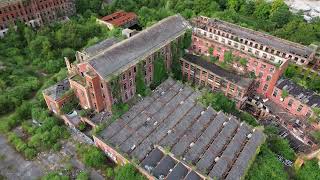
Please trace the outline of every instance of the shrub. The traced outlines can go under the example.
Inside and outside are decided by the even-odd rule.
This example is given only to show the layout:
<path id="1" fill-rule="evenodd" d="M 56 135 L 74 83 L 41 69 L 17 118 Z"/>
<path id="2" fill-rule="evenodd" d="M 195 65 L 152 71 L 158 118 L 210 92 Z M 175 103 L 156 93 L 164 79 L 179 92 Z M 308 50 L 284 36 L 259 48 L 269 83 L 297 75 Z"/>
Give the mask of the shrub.
<path id="1" fill-rule="evenodd" d="M 108 177 L 109 178 L 114 177 L 114 172 L 112 168 L 108 167 L 105 172 L 107 178 Z"/>
<path id="2" fill-rule="evenodd" d="M 85 172 L 86 171 L 82 171 L 77 175 L 76 180 L 89 180 L 89 173 Z"/>
<path id="3" fill-rule="evenodd" d="M 59 143 L 55 143 L 53 146 L 53 150 L 55 151 L 59 151 L 61 149 L 62 145 Z"/>
<path id="4" fill-rule="evenodd" d="M 81 145 L 77 146 L 77 153 L 81 158 L 85 165 L 90 167 L 97 168 L 103 168 L 107 159 L 106 158 L 106 157 L 102 151 L 96 147 L 94 146 L 90 146 Z"/>
<path id="5" fill-rule="evenodd" d="M 81 122 L 78 127 L 79 130 L 82 131 L 86 128 L 86 124 L 83 122 Z"/>
<path id="6" fill-rule="evenodd" d="M 26 148 L 24 152 L 25 157 L 28 159 L 33 159 L 35 156 L 36 158 L 37 152 L 35 149 L 31 148 Z"/>
<path id="7" fill-rule="evenodd" d="M 118 166 L 115 170 L 115 174 L 114 179 L 117 180 L 122 180 L 126 179 L 135 180 L 142 180 L 147 179 L 144 176 L 139 173 L 135 167 L 131 164 L 127 164 L 123 166 Z"/>

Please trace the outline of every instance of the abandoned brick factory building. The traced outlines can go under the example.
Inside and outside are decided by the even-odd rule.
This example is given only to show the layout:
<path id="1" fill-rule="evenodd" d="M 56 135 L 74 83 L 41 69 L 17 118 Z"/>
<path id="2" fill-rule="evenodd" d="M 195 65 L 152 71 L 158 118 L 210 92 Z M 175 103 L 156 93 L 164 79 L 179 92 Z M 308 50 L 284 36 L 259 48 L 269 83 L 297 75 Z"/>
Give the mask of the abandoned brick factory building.
<path id="1" fill-rule="evenodd" d="M 247 95 L 253 90 L 253 79 L 242 77 L 231 72 L 227 71 L 215 64 L 207 61 L 198 56 L 190 54 L 186 54 L 182 59 L 181 57 L 182 65 L 182 71 L 184 78 L 190 82 L 194 81 L 195 84 L 203 87 L 207 87 L 214 92 L 222 92 L 228 97 L 233 99 L 236 103 L 239 108 L 242 105 L 246 99 Z"/>
<path id="2" fill-rule="evenodd" d="M 153 60 L 160 54 L 163 56 L 167 69 L 170 69 L 172 60 L 171 47 L 171 43 L 182 38 L 187 29 L 190 28 L 188 22 L 179 15 L 175 15 L 167 18 L 144 30 L 132 37 L 117 43 L 117 40 L 113 39 L 106 40 L 82 52 L 78 52 L 76 56 L 77 60 L 77 64 L 70 64 L 67 59 L 67 65 L 70 76 L 70 85 L 78 98 L 81 106 L 86 109 L 88 108 L 93 109 L 98 112 L 105 110 L 110 112 L 113 103 L 119 101 L 126 102 L 136 95 L 135 79 L 138 63 L 144 62 L 144 77 L 147 85 L 151 84 L 153 77 Z M 120 87 L 112 92 L 110 85 L 114 77 L 119 77 Z M 118 98 L 111 94 L 116 92 L 121 92 Z"/>
<path id="3" fill-rule="evenodd" d="M 25 23 L 33 27 L 41 26 L 45 23 L 51 22 L 62 16 L 67 16 L 71 15 L 75 13 L 75 7 L 74 0 L 0 0 L 0 37 L 4 36 L 8 29 L 10 25 L 15 25 L 17 21 Z"/>
<path id="4" fill-rule="evenodd" d="M 122 116 L 93 136 L 96 146 L 100 147 L 114 162 L 121 164 L 133 162 L 140 171 L 150 179 L 236 179 L 243 178 L 247 169 L 254 158 L 265 138 L 261 129 L 253 129 L 245 123 L 240 123 L 236 118 L 202 105 L 197 100 L 201 94 L 194 91 L 188 86 L 169 78 L 152 92 L 151 96 L 144 97 Z M 245 102 L 248 96 L 257 93 L 271 100 L 296 116 L 312 116 L 312 108 L 320 106 L 320 99 L 318 95 L 295 84 L 287 79 L 283 79 L 282 75 L 290 62 L 303 66 L 309 66 L 317 61 L 316 52 L 314 48 L 307 47 L 222 21 L 201 16 L 191 20 L 192 30 L 192 41 L 191 46 L 185 55 L 180 58 L 181 68 L 183 79 L 200 87 L 205 87 L 214 92 L 221 92 L 234 100 L 239 108 Z M 83 109 L 91 109 L 97 112 L 111 112 L 113 105 L 119 102 L 127 102 L 137 95 L 136 90 L 136 77 L 138 70 L 142 68 L 143 79 L 146 85 L 150 85 L 154 79 L 154 63 L 159 56 L 163 57 L 166 70 L 170 72 L 173 59 L 172 48 L 173 43 L 179 44 L 185 36 L 187 30 L 191 28 L 190 24 L 181 15 L 174 15 L 166 18 L 134 35 L 121 41 L 115 38 L 110 38 L 76 53 L 76 61 L 72 63 L 66 58 L 68 73 L 68 79 L 43 91 L 44 97 L 49 109 L 58 114 L 64 103 L 68 101 L 69 89 L 73 91 Z M 232 61 L 228 62 L 228 67 L 219 66 L 224 63 L 227 52 L 232 54 Z M 288 95 L 282 98 L 285 90 Z"/>
<path id="5" fill-rule="evenodd" d="M 212 55 L 218 57 L 220 61 L 224 60 L 225 52 L 230 51 L 237 57 L 245 58 L 247 61 L 246 65 L 242 66 L 237 62 L 233 62 L 234 69 L 238 70 L 240 73 L 247 72 L 253 72 L 257 78 L 257 87 L 256 91 L 260 94 L 270 97 L 278 80 L 290 61 L 299 65 L 306 65 L 313 62 L 315 59 L 316 52 L 314 49 L 281 39 L 275 37 L 270 35 L 255 31 L 216 19 L 212 19 L 201 16 L 192 20 L 193 30 L 193 41 L 192 48 L 193 52 L 209 56 L 211 47 L 213 50 Z"/>
<path id="6" fill-rule="evenodd" d="M 212 179 L 239 179 L 244 177 L 246 172 L 258 151 L 259 146 L 264 142 L 265 137 L 261 130 L 251 128 L 245 123 L 241 123 L 236 119 L 221 112 L 217 112 L 210 107 L 204 107 L 195 100 L 202 94 L 195 92 L 189 87 L 173 80 L 169 78 L 156 89 L 152 95 L 139 102 L 120 118 L 115 121 L 106 128 L 94 136 L 95 144 L 99 147 L 114 161 L 119 164 L 124 164 L 128 162 L 134 162 L 142 173 L 150 179 L 163 179 L 174 180 L 179 179 L 196 180 L 207 179 L 208 177 Z"/>

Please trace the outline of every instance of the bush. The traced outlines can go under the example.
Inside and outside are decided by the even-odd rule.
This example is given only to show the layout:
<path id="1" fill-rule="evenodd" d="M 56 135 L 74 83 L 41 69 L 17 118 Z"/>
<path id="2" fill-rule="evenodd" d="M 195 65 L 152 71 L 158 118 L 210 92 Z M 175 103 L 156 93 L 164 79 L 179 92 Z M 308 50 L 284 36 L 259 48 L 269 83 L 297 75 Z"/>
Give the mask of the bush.
<path id="1" fill-rule="evenodd" d="M 84 171 L 82 171 L 77 175 L 76 180 L 89 180 L 89 173 Z"/>
<path id="2" fill-rule="evenodd" d="M 31 148 L 27 148 L 26 150 L 25 148 L 24 154 L 27 159 L 33 159 L 35 156 L 36 158 L 37 152 L 35 149 Z"/>
<path id="3" fill-rule="evenodd" d="M 291 160 L 291 161 L 295 160 L 295 154 L 294 150 L 290 147 L 288 140 L 284 139 L 283 139 L 277 135 L 270 135 L 267 140 L 268 146 L 273 152 L 282 156 L 287 159 Z"/>
<path id="4" fill-rule="evenodd" d="M 256 119 L 250 114 L 246 112 L 241 112 L 239 117 L 241 121 L 243 121 L 253 126 L 257 126 L 259 125 Z"/>
<path id="5" fill-rule="evenodd" d="M 83 122 L 81 122 L 78 127 L 79 130 L 82 131 L 86 128 L 86 124 Z"/>
<path id="6" fill-rule="evenodd" d="M 53 150 L 57 152 L 58 150 L 59 152 L 62 146 L 60 143 L 55 143 L 53 146 Z"/>
<path id="7" fill-rule="evenodd" d="M 115 174 L 114 179 L 117 180 L 126 180 L 124 179 L 133 180 L 144 180 L 146 179 L 143 175 L 139 173 L 135 167 L 131 164 L 127 164 L 123 166 L 118 166 L 115 170 Z"/>
<path id="8" fill-rule="evenodd" d="M 108 167 L 105 172 L 106 176 L 106 177 L 110 178 L 114 177 L 114 170 L 112 168 Z"/>
<path id="9" fill-rule="evenodd" d="M 68 180 L 71 179 L 67 176 L 61 175 L 57 172 L 51 172 L 41 178 L 41 180 Z"/>
<path id="10" fill-rule="evenodd" d="M 107 159 L 103 152 L 101 150 L 94 146 L 90 146 L 80 145 L 77 148 L 77 153 L 80 157 L 86 166 L 92 167 L 95 168 L 103 168 Z"/>

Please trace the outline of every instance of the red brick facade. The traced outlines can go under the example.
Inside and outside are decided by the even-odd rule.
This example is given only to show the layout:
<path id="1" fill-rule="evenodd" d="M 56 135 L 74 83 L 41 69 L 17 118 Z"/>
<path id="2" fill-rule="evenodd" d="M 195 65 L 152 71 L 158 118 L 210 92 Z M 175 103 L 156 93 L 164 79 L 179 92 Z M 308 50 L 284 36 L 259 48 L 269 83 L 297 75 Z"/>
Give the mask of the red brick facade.
<path id="1" fill-rule="evenodd" d="M 71 15 L 75 13 L 75 9 L 74 0 L 20 0 L 10 1 L 4 0 L 4 2 L 0 2 L 0 37 L 4 35 L 10 25 L 15 25 L 17 21 L 23 22 L 33 27 L 40 26 L 44 23 L 50 22 L 55 20 L 59 17 L 67 15 Z"/>
<path id="2" fill-rule="evenodd" d="M 98 19 L 98 20 L 99 23 L 107 25 L 109 29 L 112 29 L 118 27 L 127 28 L 132 26 L 138 23 L 138 17 L 135 13 L 131 12 L 117 11 L 119 12 L 116 12 L 107 16 L 100 18 L 102 19 Z"/>
<path id="3" fill-rule="evenodd" d="M 105 110 L 110 112 L 112 108 L 112 104 L 119 101 L 112 96 L 110 81 L 110 79 L 106 79 L 99 76 L 89 63 L 85 61 L 81 62 L 77 64 L 70 65 L 68 61 L 66 63 L 71 77 L 69 78 L 71 87 L 74 91 L 76 96 L 79 100 L 81 106 L 86 109 L 88 108 L 96 110 L 98 112 Z M 121 101 L 126 102 L 136 95 L 135 77 L 137 69 L 136 64 L 129 67 L 119 75 L 119 82 L 121 94 Z M 164 46 L 157 51 L 151 54 L 141 61 L 143 65 L 143 74 L 145 78 L 145 84 L 150 85 L 153 79 L 153 61 L 160 53 L 164 58 L 165 63 L 169 68 L 171 64 L 171 43 Z"/>
<path id="4" fill-rule="evenodd" d="M 202 67 L 196 64 L 192 63 L 187 60 L 183 58 L 181 59 L 182 67 L 183 78 L 189 82 L 195 81 L 194 83 L 199 86 L 208 87 L 211 91 L 216 92 L 222 92 L 228 97 L 234 99 L 236 103 L 238 108 L 240 108 L 246 99 L 247 96 L 252 89 L 253 85 L 252 81 L 248 81 L 248 84 L 244 85 L 240 85 L 237 83 L 233 82 L 226 77 L 222 77 L 216 74 L 216 72 L 208 70 L 208 67 Z M 199 61 L 206 61 L 203 59 L 199 59 Z"/>
<path id="5" fill-rule="evenodd" d="M 225 52 L 230 51 L 235 56 L 243 58 L 247 60 L 246 66 L 239 66 L 239 64 L 234 64 L 234 69 L 241 73 L 248 73 L 252 72 L 256 75 L 257 86 L 256 90 L 258 93 L 268 97 L 272 92 L 277 80 L 278 80 L 288 64 L 288 60 L 285 53 L 276 58 L 273 54 L 270 53 L 265 50 L 267 47 L 260 46 L 241 38 L 234 40 L 235 38 L 230 34 L 221 30 L 216 29 L 213 27 L 206 27 L 208 30 L 203 29 L 195 27 L 193 31 L 193 38 L 191 50 L 196 53 L 197 53 L 209 56 L 209 48 L 213 48 L 213 53 L 212 55 L 219 58 L 219 61 L 224 61 Z"/>
<path id="6" fill-rule="evenodd" d="M 270 99 L 276 103 L 281 106 L 292 114 L 298 116 L 305 117 L 303 118 L 310 117 L 312 114 L 312 108 L 307 105 L 294 97 L 290 95 L 284 98 L 282 98 L 282 90 L 276 87 L 275 87 L 273 92 L 271 96 L 270 95 Z"/>

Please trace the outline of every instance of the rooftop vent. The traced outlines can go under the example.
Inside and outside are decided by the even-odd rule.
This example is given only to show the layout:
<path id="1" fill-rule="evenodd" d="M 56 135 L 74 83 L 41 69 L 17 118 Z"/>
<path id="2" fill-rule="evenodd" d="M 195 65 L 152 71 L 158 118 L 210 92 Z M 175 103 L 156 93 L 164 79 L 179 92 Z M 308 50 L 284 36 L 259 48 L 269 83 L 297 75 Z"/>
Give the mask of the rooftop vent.
<path id="1" fill-rule="evenodd" d="M 162 93 L 161 91 L 161 95 L 164 95 L 165 94 L 164 90 Z"/>
<path id="2" fill-rule="evenodd" d="M 181 101 L 180 104 L 183 104 L 184 102 L 185 101 Z"/>
<path id="3" fill-rule="evenodd" d="M 149 172 L 151 172 L 153 169 L 153 167 L 151 166 L 145 165 L 145 169 Z"/>
<path id="4" fill-rule="evenodd" d="M 206 112 L 204 111 L 202 111 L 201 114 L 202 115 Z"/>
<path id="5" fill-rule="evenodd" d="M 137 147 L 136 146 L 135 144 L 129 149 L 133 150 Z"/>
<path id="6" fill-rule="evenodd" d="M 224 122 L 223 125 L 224 126 L 226 126 L 228 122 Z"/>
<path id="7" fill-rule="evenodd" d="M 221 158 L 217 157 L 215 158 L 215 162 L 216 162 Z"/>
<path id="8" fill-rule="evenodd" d="M 252 134 L 251 133 L 247 135 L 248 136 L 246 137 L 250 139 L 252 136 Z"/>
<path id="9" fill-rule="evenodd" d="M 156 126 L 158 124 L 157 120 L 156 123 L 155 121 L 153 125 Z"/>
<path id="10" fill-rule="evenodd" d="M 167 134 L 170 134 L 172 131 L 173 130 L 169 130 L 168 129 Z"/>
<path id="11" fill-rule="evenodd" d="M 192 147 L 194 146 L 194 142 L 191 142 L 189 146 Z"/>
<path id="12" fill-rule="evenodd" d="M 183 90 L 183 88 L 181 88 L 180 87 L 179 92 L 182 92 Z"/>
<path id="13" fill-rule="evenodd" d="M 147 121 L 150 121 L 151 118 L 149 117 L 148 116 Z"/>

